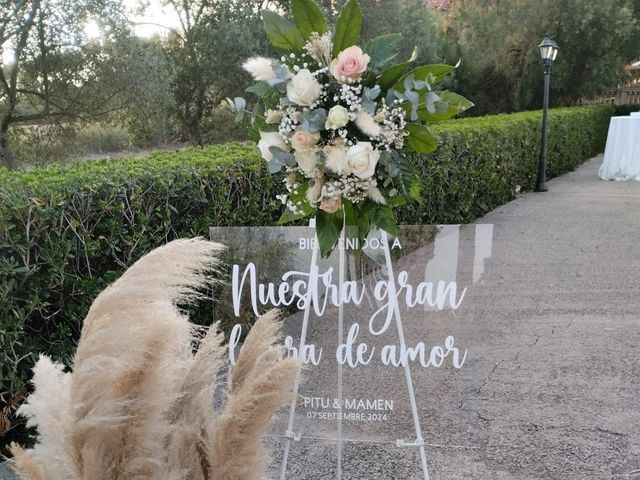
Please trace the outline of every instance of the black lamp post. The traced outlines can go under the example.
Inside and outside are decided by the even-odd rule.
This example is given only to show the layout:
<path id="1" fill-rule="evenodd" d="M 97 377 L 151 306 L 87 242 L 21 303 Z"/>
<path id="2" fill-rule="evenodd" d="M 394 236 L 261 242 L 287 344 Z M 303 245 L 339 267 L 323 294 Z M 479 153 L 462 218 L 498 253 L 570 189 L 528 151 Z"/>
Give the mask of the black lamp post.
<path id="1" fill-rule="evenodd" d="M 542 133 L 541 148 L 538 169 L 538 174 L 535 191 L 538 192 L 544 192 L 548 189 L 545 184 L 546 178 L 547 123 L 549 96 L 549 90 L 550 76 L 553 63 L 555 61 L 558 51 L 558 47 L 555 41 L 548 38 L 544 38 L 539 47 L 544 66 L 544 91 L 543 110 Z"/>

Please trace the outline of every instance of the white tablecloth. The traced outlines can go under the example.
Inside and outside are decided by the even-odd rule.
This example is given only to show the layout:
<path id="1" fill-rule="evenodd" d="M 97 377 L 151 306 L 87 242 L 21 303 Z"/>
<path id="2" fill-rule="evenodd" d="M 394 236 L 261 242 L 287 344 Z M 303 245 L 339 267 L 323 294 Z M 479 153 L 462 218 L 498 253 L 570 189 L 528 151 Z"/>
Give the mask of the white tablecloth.
<path id="1" fill-rule="evenodd" d="M 603 163 L 598 172 L 601 179 L 606 180 L 615 180 L 619 181 L 632 180 L 640 181 L 640 116 L 628 116 L 626 117 L 613 117 L 610 122 L 607 139 Z"/>

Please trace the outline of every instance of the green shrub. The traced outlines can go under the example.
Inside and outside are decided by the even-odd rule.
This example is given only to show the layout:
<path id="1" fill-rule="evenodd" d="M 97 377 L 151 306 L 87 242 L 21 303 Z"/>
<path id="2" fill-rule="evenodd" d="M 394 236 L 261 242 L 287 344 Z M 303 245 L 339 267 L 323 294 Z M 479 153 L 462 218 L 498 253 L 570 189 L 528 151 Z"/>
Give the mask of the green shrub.
<path id="1" fill-rule="evenodd" d="M 615 109 L 615 115 L 618 116 L 627 116 L 631 113 L 640 111 L 640 104 L 628 104 L 624 105 L 619 105 L 614 107 Z"/>
<path id="2" fill-rule="evenodd" d="M 279 179 L 268 174 L 254 144 L 229 144 L 150 155 L 142 160 L 130 158 L 96 161 L 18 172 L 0 171 L 0 343 L 4 358 L 0 367 L 0 413 L 13 396 L 24 392 L 30 369 L 41 351 L 68 363 L 85 314 L 96 295 L 144 253 L 177 237 L 206 235 L 210 226 L 275 224 L 282 208 L 275 195 L 282 192 Z M 400 222 L 415 224 L 469 222 L 515 197 L 518 186 L 525 190 L 532 188 L 536 173 L 540 134 L 540 111 L 458 120 L 433 128 L 441 136 L 436 154 L 414 158 L 424 176 L 424 202 L 420 205 L 409 205 L 398 211 Z M 614 112 L 611 107 L 585 107 L 555 110 L 550 112 L 549 173 L 555 175 L 566 172 L 603 149 L 609 118 Z"/>
<path id="3" fill-rule="evenodd" d="M 513 114 L 468 118 L 447 122 L 432 129 L 439 137 L 439 147 L 435 153 L 423 158 L 415 156 L 424 180 L 424 203 L 399 212 L 399 222 L 426 224 L 470 222 L 491 210 L 513 199 L 519 190 L 525 191 L 532 190 L 535 184 L 540 147 L 541 131 L 541 111 L 532 111 Z M 572 170 L 587 159 L 604 150 L 609 119 L 613 113 L 612 107 L 576 107 L 550 110 L 547 165 L 547 176 L 553 177 Z"/>
<path id="4" fill-rule="evenodd" d="M 86 153 L 97 153 L 121 151 L 131 150 L 132 146 L 132 140 L 130 134 L 125 128 L 113 125 L 92 124 L 87 126 L 78 132 L 75 147 L 78 151 Z"/>

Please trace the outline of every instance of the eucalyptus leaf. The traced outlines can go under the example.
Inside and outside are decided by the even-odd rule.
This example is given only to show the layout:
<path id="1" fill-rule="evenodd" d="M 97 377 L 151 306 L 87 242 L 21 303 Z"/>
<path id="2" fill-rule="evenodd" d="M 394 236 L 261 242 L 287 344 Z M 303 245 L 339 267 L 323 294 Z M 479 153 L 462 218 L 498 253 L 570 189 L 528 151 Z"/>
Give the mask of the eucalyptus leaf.
<path id="1" fill-rule="evenodd" d="M 464 97 L 455 93 L 447 91 L 440 91 L 438 92 L 429 92 L 425 98 L 424 107 L 419 108 L 418 113 L 420 120 L 427 122 L 437 122 L 447 120 L 473 107 L 473 103 Z M 429 94 L 433 94 L 430 98 Z"/>
<path id="2" fill-rule="evenodd" d="M 236 122 L 240 122 L 243 120 L 245 112 L 246 105 L 246 101 L 244 98 L 240 97 L 235 97 L 234 99 L 235 111 L 236 114 L 235 119 Z"/>
<path id="3" fill-rule="evenodd" d="M 432 114 L 436 112 L 436 102 L 440 101 L 441 97 L 436 93 L 432 91 L 426 94 L 425 103 L 426 108 L 428 112 Z"/>
<path id="4" fill-rule="evenodd" d="M 340 52 L 349 47 L 355 45 L 358 41 L 360 36 L 362 25 L 362 11 L 358 0 L 349 0 L 343 8 L 337 20 L 333 43 L 333 56 L 336 57 Z"/>
<path id="5" fill-rule="evenodd" d="M 304 129 L 310 133 L 315 133 L 319 132 L 324 129 L 327 117 L 327 110 L 320 108 L 312 111 L 304 111 L 300 117 L 300 123 Z"/>
<path id="6" fill-rule="evenodd" d="M 295 157 L 289 152 L 285 151 L 280 148 L 272 145 L 269 149 L 273 156 L 273 160 L 275 160 L 282 165 L 285 165 L 291 167 L 295 167 L 296 163 Z"/>
<path id="7" fill-rule="evenodd" d="M 406 97 L 402 94 L 396 90 L 392 89 L 389 89 L 387 93 L 386 100 L 387 105 L 392 105 L 395 101 L 396 100 L 402 100 L 402 101 L 406 100 Z"/>
<path id="8" fill-rule="evenodd" d="M 279 173 L 284 165 L 276 158 L 274 157 L 273 159 L 267 162 L 269 173 L 274 174 Z"/>
<path id="9" fill-rule="evenodd" d="M 367 113 L 374 116 L 376 107 L 376 102 L 371 100 L 363 99 L 361 103 L 361 106 L 363 110 Z"/>
<path id="10" fill-rule="evenodd" d="M 410 74 L 404 78 L 403 83 L 404 90 L 411 90 L 413 89 L 415 85 L 415 81 L 414 76 Z"/>
<path id="11" fill-rule="evenodd" d="M 431 65 L 427 65 L 419 67 L 410 72 L 407 77 L 411 76 L 414 81 L 421 81 L 426 82 L 427 88 L 431 89 L 442 82 L 447 75 L 456 68 L 452 66 L 443 64 L 435 64 Z M 406 76 L 395 84 L 395 88 L 401 91 L 405 88 L 404 83 Z"/>
<path id="12" fill-rule="evenodd" d="M 274 60 L 272 64 L 272 68 L 277 78 L 269 82 L 269 85 L 274 86 L 287 82 L 292 76 L 287 66 L 281 64 L 277 61 Z"/>
<path id="13" fill-rule="evenodd" d="M 299 30 L 283 17 L 274 12 L 265 10 L 261 12 L 264 25 L 268 40 L 276 49 L 285 52 L 298 52 L 303 49 L 305 42 L 303 37 Z"/>
<path id="14" fill-rule="evenodd" d="M 375 86 L 371 88 L 367 87 L 364 88 L 363 95 L 364 98 L 372 101 L 377 99 L 381 92 L 381 88 L 379 85 L 375 85 Z"/>
<path id="15" fill-rule="evenodd" d="M 416 121 L 418 118 L 418 111 L 420 96 L 417 92 L 408 90 L 404 93 L 404 97 L 411 103 L 411 110 L 410 115 L 411 121 Z"/>
<path id="16" fill-rule="evenodd" d="M 327 32 L 328 28 L 327 23 L 320 8 L 316 2 L 312 0 L 292 0 L 292 14 L 297 27 L 305 39 L 310 39 L 313 32 L 316 32 L 321 35 Z"/>

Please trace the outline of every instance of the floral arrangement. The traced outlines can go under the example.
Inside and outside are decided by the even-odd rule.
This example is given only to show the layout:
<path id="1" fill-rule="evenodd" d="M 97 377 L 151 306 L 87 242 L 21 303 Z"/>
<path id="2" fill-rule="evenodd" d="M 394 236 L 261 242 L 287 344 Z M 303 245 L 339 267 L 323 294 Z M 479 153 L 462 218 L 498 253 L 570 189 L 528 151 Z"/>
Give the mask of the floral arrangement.
<path id="1" fill-rule="evenodd" d="M 262 15 L 268 39 L 279 54 L 279 58 L 254 57 L 247 60 L 242 67 L 258 82 L 247 90 L 260 99 L 250 112 L 243 98 L 226 99 L 225 105 L 236 113 L 239 122 L 247 112 L 252 116 L 252 130 L 261 153 L 273 175 L 283 172 L 287 193 L 278 197 L 286 207 L 281 224 L 314 215 L 321 254 L 326 257 L 333 250 L 344 227 L 349 227 L 349 234 L 363 240 L 374 226 L 395 235 L 395 221 L 392 209 L 410 200 L 421 201 L 421 181 L 412 163 L 411 152 L 428 153 L 436 149 L 437 141 L 425 124 L 448 119 L 471 107 L 472 103 L 457 94 L 435 89 L 455 67 L 448 65 L 429 65 L 411 68 L 418 51 L 408 61 L 393 63 L 401 36 L 393 34 L 376 37 L 359 46 L 362 12 L 358 0 L 349 0 L 340 13 L 334 29 L 330 29 L 319 6 L 312 0 L 292 0 L 293 23 L 274 12 L 264 11 Z"/>

